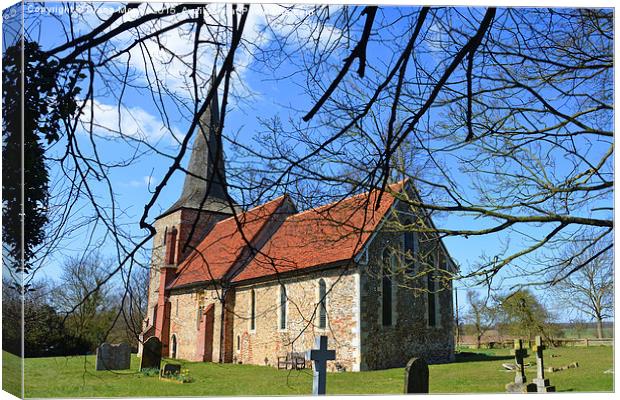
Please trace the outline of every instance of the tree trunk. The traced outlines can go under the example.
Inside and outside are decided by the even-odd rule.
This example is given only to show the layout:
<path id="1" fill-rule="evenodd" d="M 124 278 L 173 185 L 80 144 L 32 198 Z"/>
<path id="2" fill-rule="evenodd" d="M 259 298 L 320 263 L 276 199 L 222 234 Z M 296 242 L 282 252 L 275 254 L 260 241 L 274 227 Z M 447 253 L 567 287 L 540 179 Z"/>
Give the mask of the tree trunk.
<path id="1" fill-rule="evenodd" d="M 597 328 L 597 337 L 600 339 L 604 338 L 603 337 L 603 323 L 602 318 L 597 318 L 597 324 L 596 322 Z"/>
<path id="2" fill-rule="evenodd" d="M 476 338 L 476 349 L 480 349 L 481 347 L 481 336 L 483 335 L 477 335 Z"/>

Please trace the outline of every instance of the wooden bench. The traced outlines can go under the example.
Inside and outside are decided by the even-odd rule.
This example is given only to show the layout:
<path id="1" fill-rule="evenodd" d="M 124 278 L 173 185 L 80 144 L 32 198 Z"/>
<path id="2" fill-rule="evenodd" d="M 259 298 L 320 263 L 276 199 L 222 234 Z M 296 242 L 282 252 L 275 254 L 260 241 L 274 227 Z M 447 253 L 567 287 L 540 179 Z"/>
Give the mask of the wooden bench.
<path id="1" fill-rule="evenodd" d="M 288 369 L 289 365 L 293 369 L 297 370 L 300 369 L 305 369 L 306 366 L 305 353 L 301 352 L 289 352 L 284 356 L 278 356 L 278 369 Z"/>

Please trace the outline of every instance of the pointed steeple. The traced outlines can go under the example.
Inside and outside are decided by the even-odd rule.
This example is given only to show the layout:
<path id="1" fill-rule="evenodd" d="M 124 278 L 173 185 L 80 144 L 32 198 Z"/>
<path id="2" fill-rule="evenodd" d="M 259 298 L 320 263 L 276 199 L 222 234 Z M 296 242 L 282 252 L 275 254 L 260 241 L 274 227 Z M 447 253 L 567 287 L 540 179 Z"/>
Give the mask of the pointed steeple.
<path id="1" fill-rule="evenodd" d="M 228 203 L 227 196 L 224 161 L 224 156 L 218 129 L 220 121 L 217 89 L 210 103 L 200 117 L 194 141 L 181 196 L 162 216 L 181 208 L 187 208 L 224 213 L 233 213 Z M 215 67 L 212 76 L 211 90 L 213 90 L 215 82 Z"/>

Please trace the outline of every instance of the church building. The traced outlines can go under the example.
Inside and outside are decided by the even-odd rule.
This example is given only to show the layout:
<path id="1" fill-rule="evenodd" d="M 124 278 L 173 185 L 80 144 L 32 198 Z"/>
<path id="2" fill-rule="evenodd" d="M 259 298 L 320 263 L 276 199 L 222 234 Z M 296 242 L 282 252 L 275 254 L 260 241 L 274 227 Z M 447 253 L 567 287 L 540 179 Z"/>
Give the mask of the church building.
<path id="1" fill-rule="evenodd" d="M 156 336 L 162 341 L 162 356 L 189 360 L 278 366 L 278 358 L 292 351 L 303 352 L 312 347 L 316 336 L 328 335 L 330 348 L 336 350 L 336 360 L 328 362 L 328 370 L 356 371 L 401 367 L 413 356 L 421 356 L 431 363 L 452 361 L 454 356 L 454 327 L 451 277 L 456 267 L 440 239 L 419 227 L 432 227 L 432 222 L 425 212 L 412 208 L 406 200 L 416 198 L 415 190 L 408 181 L 393 183 L 381 195 L 377 189 L 309 210 L 299 211 L 291 198 L 284 195 L 250 210 L 242 210 L 227 193 L 223 153 L 218 135 L 218 105 L 216 98 L 201 117 L 181 195 L 175 203 L 156 219 L 148 294 L 148 308 L 141 339 Z"/>

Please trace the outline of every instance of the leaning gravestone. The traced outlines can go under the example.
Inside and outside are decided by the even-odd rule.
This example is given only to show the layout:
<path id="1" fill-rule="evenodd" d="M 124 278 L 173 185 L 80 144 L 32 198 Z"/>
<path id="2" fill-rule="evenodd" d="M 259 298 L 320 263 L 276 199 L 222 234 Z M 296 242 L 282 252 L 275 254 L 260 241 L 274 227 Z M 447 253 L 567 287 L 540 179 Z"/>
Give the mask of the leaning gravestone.
<path id="1" fill-rule="evenodd" d="M 404 392 L 405 394 L 420 393 L 429 393 L 429 371 L 428 366 L 425 360 L 421 358 L 412 358 L 407 364 L 405 370 L 405 377 Z"/>
<path id="2" fill-rule="evenodd" d="M 514 339 L 514 349 L 512 352 L 515 356 L 516 373 L 514 382 L 506 385 L 506 391 L 510 393 L 521 393 L 536 392 L 537 388 L 535 384 L 527 384 L 525 372 L 524 358 L 527 357 L 527 349 L 523 348 L 523 341 L 520 339 Z"/>
<path id="3" fill-rule="evenodd" d="M 125 343 L 116 344 L 102 343 L 96 350 L 96 370 L 122 370 L 130 368 L 130 346 Z"/>
<path id="4" fill-rule="evenodd" d="M 161 357 L 162 346 L 161 342 L 158 338 L 153 336 L 148 339 L 144 342 L 142 356 L 140 364 L 140 370 L 145 369 L 160 369 Z"/>

